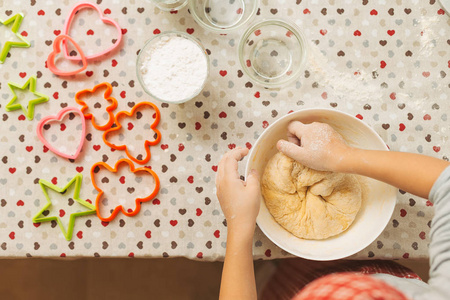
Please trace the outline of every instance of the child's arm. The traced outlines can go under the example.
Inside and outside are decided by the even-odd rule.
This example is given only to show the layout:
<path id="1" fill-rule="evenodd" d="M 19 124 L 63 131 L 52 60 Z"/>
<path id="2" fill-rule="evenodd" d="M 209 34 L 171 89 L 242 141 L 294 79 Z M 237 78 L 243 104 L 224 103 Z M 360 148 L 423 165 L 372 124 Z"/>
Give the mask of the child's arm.
<path id="1" fill-rule="evenodd" d="M 386 151 L 362 150 L 346 145 L 341 136 L 328 125 L 320 123 L 304 124 L 297 121 L 290 124 L 288 128 L 288 141 L 279 141 L 277 145 L 280 151 L 303 164 L 309 167 L 319 170 L 358 174 L 370 177 L 387 183 L 406 191 L 424 198 L 428 198 L 432 186 L 444 169 L 450 165 L 448 162 L 439 159 L 417 154 Z"/>
<path id="2" fill-rule="evenodd" d="M 417 299 L 447 299 L 450 294 L 450 166 L 449 162 L 422 155 L 396 152 L 363 150 L 350 147 L 344 143 L 340 135 L 326 124 L 314 123 L 307 125 L 298 122 L 294 122 L 289 125 L 288 141 L 279 141 L 277 145 L 279 150 L 308 167 L 320 170 L 354 173 L 371 177 L 388 183 L 409 192 L 428 199 L 434 203 L 435 213 L 432 221 L 430 235 L 431 242 L 429 247 L 430 257 L 430 272 L 429 289 L 424 291 Z"/>
<path id="3" fill-rule="evenodd" d="M 256 220 L 259 211 L 260 199 L 260 186 L 257 173 L 252 172 L 245 182 L 240 179 L 238 172 L 238 162 L 248 154 L 248 149 L 242 149 L 238 147 L 224 155 L 219 164 L 216 180 L 217 194 L 221 207 L 227 221 L 227 240 L 226 253 L 222 276 L 220 292 L 220 299 L 257 299 L 255 280 L 253 265 L 252 244 Z"/>

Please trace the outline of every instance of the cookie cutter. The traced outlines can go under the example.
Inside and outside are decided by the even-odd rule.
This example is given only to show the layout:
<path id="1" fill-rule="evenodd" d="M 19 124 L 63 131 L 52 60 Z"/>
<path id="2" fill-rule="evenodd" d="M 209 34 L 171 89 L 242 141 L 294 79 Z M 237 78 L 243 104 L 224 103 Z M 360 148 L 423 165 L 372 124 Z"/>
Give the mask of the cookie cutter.
<path id="1" fill-rule="evenodd" d="M 133 107 L 130 112 L 124 111 L 118 112 L 115 118 L 115 122 L 117 126 L 109 129 L 104 132 L 103 136 L 103 140 L 105 144 L 112 148 L 116 150 L 124 150 L 129 158 L 136 163 L 141 165 L 147 163 L 151 157 L 150 146 L 153 146 L 159 143 L 161 139 L 161 132 L 155 127 L 159 124 L 160 118 L 160 112 L 156 105 L 150 102 L 140 102 Z M 107 139 L 107 135 L 112 132 L 120 130 L 122 126 L 119 121 L 120 117 L 123 115 L 130 117 L 134 115 L 136 110 L 141 107 L 146 105 L 152 107 L 155 111 L 156 117 L 154 121 L 149 127 L 155 132 L 157 136 L 155 140 L 151 141 L 145 140 L 145 145 L 146 156 L 144 159 L 140 160 L 133 156 L 129 151 L 127 145 L 117 145 L 110 143 Z"/>
<path id="2" fill-rule="evenodd" d="M 69 76 L 77 74 L 85 70 L 88 65 L 87 60 L 81 48 L 70 36 L 66 35 L 60 35 L 53 41 L 53 51 L 49 55 L 47 59 L 47 66 L 49 70 L 53 73 L 57 75 L 64 76 Z M 66 40 L 69 40 L 75 47 L 80 54 L 81 59 L 83 66 L 77 70 L 69 71 L 63 71 L 57 68 L 55 64 L 55 58 L 57 54 L 61 52 L 60 41 L 62 40 L 63 45 Z"/>
<path id="3" fill-rule="evenodd" d="M 36 76 L 31 76 L 23 86 L 13 82 L 9 82 L 7 83 L 13 95 L 12 99 L 9 102 L 5 107 L 8 112 L 20 109 L 23 111 L 28 120 L 33 120 L 34 116 L 35 105 L 49 101 L 49 97 L 43 94 L 36 91 Z M 15 103 L 17 99 L 17 95 L 13 89 L 16 88 L 21 90 L 25 90 L 28 86 L 28 90 L 38 97 L 29 101 L 27 106 L 27 110 L 19 103 Z"/>
<path id="4" fill-rule="evenodd" d="M 62 189 L 45 180 L 41 179 L 39 180 L 39 184 L 42 190 L 47 201 L 46 205 L 32 218 L 33 223 L 38 223 L 50 221 L 56 221 L 58 224 L 65 238 L 69 241 L 72 239 L 73 231 L 75 223 L 75 218 L 81 216 L 93 214 L 96 212 L 96 207 L 88 202 L 79 198 L 82 180 L 82 175 L 83 174 L 79 173 L 72 178 Z M 70 217 L 67 230 L 64 227 L 61 220 L 58 216 L 43 217 L 39 218 L 51 205 L 52 203 L 46 189 L 47 188 L 51 189 L 63 195 L 69 188 L 73 183 L 75 186 L 74 194 L 72 198 L 80 204 L 88 208 L 90 210 L 70 214 Z"/>
<path id="5" fill-rule="evenodd" d="M 96 199 L 95 206 L 97 210 L 97 217 L 104 222 L 109 222 L 113 220 L 117 215 L 120 211 L 125 215 L 129 217 L 134 216 L 139 213 L 141 207 L 141 203 L 150 201 L 152 199 L 158 194 L 160 187 L 160 181 L 158 176 L 152 169 L 145 167 L 135 169 L 134 164 L 129 160 L 124 158 L 116 162 L 114 168 L 103 162 L 99 162 L 93 165 L 90 172 L 91 174 L 91 178 L 94 188 L 99 192 Z M 122 205 L 116 206 L 110 216 L 105 218 L 101 216 L 99 206 L 100 200 L 103 194 L 104 194 L 103 190 L 98 187 L 95 181 L 95 174 L 99 171 L 96 169 L 102 166 L 110 172 L 115 173 L 118 171 L 118 168 L 121 163 L 125 163 L 129 165 L 129 170 L 133 173 L 143 171 L 148 173 L 154 178 L 155 182 L 155 188 L 151 194 L 144 198 L 135 198 L 136 208 L 132 212 L 128 212 L 124 209 Z"/>
<path id="6" fill-rule="evenodd" d="M 86 127 L 85 123 L 85 117 L 81 110 L 77 108 L 73 107 L 66 107 L 57 113 L 57 115 L 50 115 L 41 119 L 38 123 L 36 131 L 38 137 L 45 146 L 50 150 L 56 154 L 62 157 L 70 159 L 76 159 L 78 156 L 83 146 L 85 138 Z M 71 113 L 69 112 L 74 112 L 81 116 L 82 124 L 82 128 L 81 139 L 79 144 L 74 154 L 67 154 L 62 152 L 58 150 L 54 147 L 47 141 L 43 135 L 43 129 L 44 125 L 50 121 L 61 121 L 67 113 Z"/>
<path id="7" fill-rule="evenodd" d="M 118 104 L 117 100 L 111 96 L 112 88 L 111 84 L 107 82 L 104 82 L 97 85 L 91 90 L 87 89 L 77 92 L 75 96 L 75 100 L 78 104 L 82 105 L 81 111 L 86 119 L 91 119 L 92 125 L 98 130 L 105 131 L 103 130 L 109 129 L 115 120 L 114 116 L 113 111 L 117 108 Z M 87 114 L 84 112 L 88 109 L 88 105 L 84 101 L 80 99 L 84 94 L 91 93 L 95 93 L 100 87 L 106 87 L 106 91 L 104 93 L 104 99 L 112 103 L 106 109 L 109 116 L 108 122 L 104 125 L 100 126 L 95 121 L 95 117 L 91 114 Z"/>
<path id="8" fill-rule="evenodd" d="M 12 33 L 14 33 L 17 38 L 21 40 L 21 42 L 13 41 L 6 41 L 4 44 L 0 53 L 0 63 L 3 64 L 9 52 L 12 47 L 23 48 L 28 48 L 30 47 L 30 43 L 21 35 L 23 34 L 18 33 L 20 27 L 24 16 L 22 14 L 18 13 L 5 21 L 0 20 L 0 24 L 5 25 L 5 26 L 11 24 L 9 23 L 13 23 L 12 27 L 11 28 Z"/>
<path id="9" fill-rule="evenodd" d="M 83 9 L 87 8 L 91 8 L 96 10 L 100 14 L 100 19 L 103 23 L 112 25 L 116 28 L 118 32 L 118 36 L 116 40 L 112 46 L 101 52 L 96 54 L 86 56 L 86 59 L 94 59 L 102 56 L 110 52 L 116 48 L 121 43 L 122 37 L 122 31 L 120 27 L 117 22 L 112 19 L 104 17 L 102 12 L 100 8 L 96 4 L 88 2 L 80 2 L 73 7 L 64 25 L 63 35 L 69 35 L 69 31 L 74 17 L 77 12 Z M 67 44 L 64 40 L 63 43 L 64 54 L 65 58 L 70 60 L 79 61 L 82 59 L 77 56 L 69 56 Z"/>

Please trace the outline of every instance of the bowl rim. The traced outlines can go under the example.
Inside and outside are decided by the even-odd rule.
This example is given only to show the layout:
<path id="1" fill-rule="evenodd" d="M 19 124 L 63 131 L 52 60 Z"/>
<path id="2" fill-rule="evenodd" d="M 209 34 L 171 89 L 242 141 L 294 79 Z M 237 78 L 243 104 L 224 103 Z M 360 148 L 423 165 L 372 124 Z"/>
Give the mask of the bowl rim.
<path id="1" fill-rule="evenodd" d="M 160 4 L 153 1 L 150 1 L 155 3 L 152 3 L 162 11 L 167 12 L 171 12 L 180 10 L 186 6 L 188 2 L 188 0 L 186 0 L 178 6 L 173 8 L 163 7 L 165 6 L 160 6 Z"/>
<path id="2" fill-rule="evenodd" d="M 147 40 L 141 48 L 138 55 L 136 59 L 136 74 L 138 81 L 145 92 L 152 97 L 158 101 L 170 104 L 181 104 L 191 100 L 198 96 L 204 88 L 209 77 L 210 69 L 210 60 L 208 55 L 206 49 L 200 41 L 199 39 L 183 32 L 179 31 L 165 31 L 154 36 Z M 144 50 L 148 45 L 157 39 L 165 36 L 169 36 L 172 35 L 181 36 L 195 43 L 202 51 L 206 60 L 207 68 L 207 72 L 204 80 L 200 88 L 190 97 L 181 100 L 175 101 L 170 101 L 159 98 L 149 91 L 143 81 L 142 76 L 140 73 L 140 66 L 139 62 L 142 56 L 145 51 Z"/>
<path id="3" fill-rule="evenodd" d="M 218 33 L 229 33 L 236 30 L 240 28 L 245 24 L 246 24 L 252 19 L 256 16 L 256 13 L 259 8 L 260 4 L 260 0 L 253 0 L 255 5 L 254 6 L 252 11 L 248 17 L 242 22 L 237 25 L 225 28 L 221 28 L 215 27 L 209 25 L 205 22 L 200 19 L 197 14 L 196 15 L 194 4 L 195 6 L 195 0 L 188 0 L 189 4 L 189 10 L 195 21 L 202 27 L 213 32 Z"/>
<path id="4" fill-rule="evenodd" d="M 239 43 L 238 50 L 238 55 L 240 63 L 244 73 L 252 80 L 253 80 L 260 85 L 266 88 L 279 88 L 287 85 L 298 79 L 300 75 L 306 64 L 307 58 L 309 54 L 309 48 L 304 34 L 300 28 L 294 23 L 289 22 L 285 20 L 274 18 L 263 20 L 254 24 L 245 31 L 242 35 Z M 258 80 L 258 79 L 251 75 L 247 68 L 246 64 L 243 58 L 243 49 L 245 42 L 253 31 L 257 28 L 267 25 L 277 25 L 285 28 L 292 32 L 295 36 L 300 46 L 303 50 L 304 55 L 302 56 L 302 60 L 299 65 L 298 70 L 291 75 L 288 79 L 280 82 L 274 83 L 270 83 Z"/>
<path id="5" fill-rule="evenodd" d="M 309 112 L 321 112 L 323 111 L 335 113 L 342 116 L 349 117 L 357 121 L 364 127 L 374 134 L 375 139 L 381 143 L 386 151 L 390 150 L 384 141 L 373 128 L 361 120 L 346 112 L 325 108 L 308 108 L 306 109 L 301 109 L 288 114 L 278 119 L 268 127 L 267 127 L 254 144 L 247 158 L 245 170 L 245 177 L 247 177 L 250 171 L 249 169 L 251 160 L 254 154 L 256 144 L 266 136 L 270 131 L 269 129 L 273 128 L 284 119 L 287 118 L 293 114 L 300 112 L 308 113 Z M 357 253 L 369 246 L 385 229 L 393 215 L 397 200 L 392 202 L 389 212 L 389 217 L 384 225 L 385 226 L 380 226 L 375 238 L 369 242 L 365 243 L 351 251 L 345 255 L 330 255 L 325 258 L 317 257 L 310 255 L 295 253 L 291 250 L 286 248 L 267 234 L 267 230 L 260 224 L 259 212 L 258 214 L 256 222 L 261 231 L 262 231 L 269 240 L 283 250 L 295 256 L 316 261 L 328 261 L 340 259 L 348 257 Z M 393 190 L 397 188 L 394 187 L 389 185 Z M 261 195 L 261 201 L 265 201 Z M 288 231 L 280 225 L 285 231 Z"/>

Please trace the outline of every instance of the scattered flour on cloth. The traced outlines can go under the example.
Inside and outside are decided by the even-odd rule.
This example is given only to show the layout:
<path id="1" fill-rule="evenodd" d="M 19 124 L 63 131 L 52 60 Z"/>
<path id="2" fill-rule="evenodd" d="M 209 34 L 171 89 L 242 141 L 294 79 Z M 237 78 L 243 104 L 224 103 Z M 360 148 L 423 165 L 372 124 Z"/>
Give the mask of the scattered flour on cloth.
<path id="1" fill-rule="evenodd" d="M 372 75 L 362 70 L 360 70 L 358 75 L 354 75 L 353 72 L 339 72 L 332 63 L 329 62 L 327 58 L 316 45 L 310 44 L 311 55 L 309 61 L 309 68 L 320 83 L 330 89 L 329 97 L 334 97 L 338 99 L 344 99 L 348 105 L 360 103 L 370 103 L 378 99 L 381 101 L 382 95 L 380 84 L 371 83 L 373 80 Z"/>
<path id="2" fill-rule="evenodd" d="M 176 102 L 189 98 L 197 94 L 202 87 L 206 79 L 208 70 L 207 61 L 202 49 L 192 41 L 182 37 L 174 36 L 164 36 L 147 51 L 140 67 L 140 70 L 144 84 L 153 95 L 162 100 Z"/>

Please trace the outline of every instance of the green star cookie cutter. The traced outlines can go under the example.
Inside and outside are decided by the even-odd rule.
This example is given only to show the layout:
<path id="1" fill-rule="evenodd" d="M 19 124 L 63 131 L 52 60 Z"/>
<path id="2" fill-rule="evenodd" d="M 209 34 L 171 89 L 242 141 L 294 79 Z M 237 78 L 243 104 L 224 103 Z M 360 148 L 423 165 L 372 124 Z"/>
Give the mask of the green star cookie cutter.
<path id="1" fill-rule="evenodd" d="M 17 38 L 21 40 L 21 42 L 7 41 L 4 44 L 0 53 L 0 63 L 3 64 L 9 52 L 12 47 L 25 48 L 31 47 L 30 46 L 30 44 L 18 31 L 21 25 L 24 16 L 22 14 L 18 13 L 5 21 L 0 20 L 0 24 L 5 26 L 11 24 L 9 23 L 13 23 L 11 30 L 15 35 Z"/>
<path id="2" fill-rule="evenodd" d="M 8 85 L 11 91 L 12 91 L 13 97 L 5 107 L 6 111 L 12 111 L 21 109 L 24 113 L 28 120 L 33 120 L 34 116 L 35 105 L 49 101 L 49 97 L 41 93 L 36 92 L 36 76 L 31 76 L 23 86 L 13 82 L 8 82 Z M 28 108 L 26 109 L 19 103 L 15 103 L 17 99 L 17 95 L 13 89 L 16 88 L 24 91 L 27 87 L 30 92 L 37 96 L 37 98 L 33 99 L 28 102 Z"/>
<path id="3" fill-rule="evenodd" d="M 38 223 L 56 220 L 67 241 L 70 241 L 72 238 L 75 221 L 76 217 L 88 215 L 96 213 L 96 207 L 88 202 L 79 198 L 82 180 L 82 174 L 78 174 L 70 180 L 67 185 L 61 188 L 45 180 L 41 179 L 39 180 L 39 184 L 47 200 L 47 204 L 32 218 L 33 223 Z M 73 184 L 75 184 L 75 188 L 73 198 L 76 201 L 80 204 L 90 209 L 89 210 L 70 214 L 70 217 L 67 230 L 64 227 L 61 220 L 58 216 L 43 217 L 39 217 L 52 205 L 50 198 L 47 191 L 47 188 L 51 189 L 63 195 L 69 188 Z"/>

